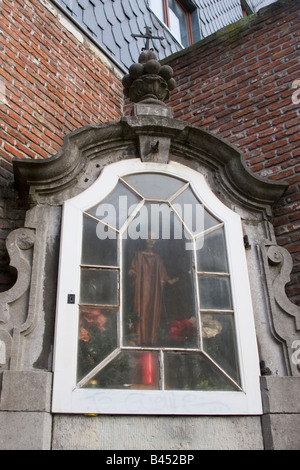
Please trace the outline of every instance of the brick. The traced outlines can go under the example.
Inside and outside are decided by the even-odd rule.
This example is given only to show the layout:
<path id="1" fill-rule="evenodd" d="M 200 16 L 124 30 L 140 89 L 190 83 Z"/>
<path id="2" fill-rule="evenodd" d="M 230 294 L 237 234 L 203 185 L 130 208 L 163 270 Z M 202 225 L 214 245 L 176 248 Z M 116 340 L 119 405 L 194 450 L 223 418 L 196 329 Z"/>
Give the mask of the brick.
<path id="1" fill-rule="evenodd" d="M 20 158 L 25 158 L 25 154 L 19 151 L 13 146 L 7 142 L 4 142 L 4 149 L 11 157 L 11 158 L 15 157 Z"/>

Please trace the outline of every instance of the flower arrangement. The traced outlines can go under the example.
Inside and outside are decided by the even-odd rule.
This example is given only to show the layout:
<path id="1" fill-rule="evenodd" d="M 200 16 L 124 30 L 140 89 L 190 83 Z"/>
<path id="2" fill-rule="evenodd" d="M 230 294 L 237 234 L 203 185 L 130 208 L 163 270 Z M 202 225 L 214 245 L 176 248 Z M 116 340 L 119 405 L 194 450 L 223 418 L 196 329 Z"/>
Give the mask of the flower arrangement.
<path id="1" fill-rule="evenodd" d="M 89 307 L 81 309 L 80 313 L 78 343 L 78 379 L 82 378 L 94 368 L 98 364 L 111 352 L 114 350 L 117 344 L 116 331 L 116 318 L 115 313 L 104 309 Z"/>
<path id="2" fill-rule="evenodd" d="M 212 338 L 218 335 L 222 332 L 222 325 L 219 321 L 215 319 L 210 315 L 206 314 L 203 318 L 202 323 L 202 332 L 203 338 Z"/>
<path id="3" fill-rule="evenodd" d="M 184 345 L 187 341 L 191 341 L 196 337 L 197 333 L 197 329 L 195 325 L 195 320 L 193 316 L 191 319 L 186 319 L 179 321 L 174 321 L 171 327 L 168 332 L 168 338 L 169 342 L 175 345 Z"/>
<path id="4" fill-rule="evenodd" d="M 103 332 L 106 331 L 105 325 L 107 321 L 107 317 L 106 317 L 97 309 L 87 309 L 81 312 L 79 340 L 86 342 L 90 342 L 91 338 L 89 330 L 93 327 Z"/>

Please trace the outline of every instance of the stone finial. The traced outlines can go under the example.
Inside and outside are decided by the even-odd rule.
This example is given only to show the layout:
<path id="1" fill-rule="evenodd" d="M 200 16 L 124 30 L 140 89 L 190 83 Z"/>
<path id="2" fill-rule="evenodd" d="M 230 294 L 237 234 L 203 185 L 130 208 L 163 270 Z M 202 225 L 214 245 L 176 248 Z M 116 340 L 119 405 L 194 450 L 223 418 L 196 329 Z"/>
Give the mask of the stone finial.
<path id="1" fill-rule="evenodd" d="M 173 77 L 173 69 L 169 66 L 160 64 L 155 53 L 151 50 L 145 50 L 140 54 L 138 63 L 132 64 L 127 75 L 124 76 L 122 81 L 125 96 L 129 98 L 135 103 L 156 104 L 165 106 L 163 102 L 165 100 L 169 97 L 169 92 L 175 88 L 176 83 Z"/>

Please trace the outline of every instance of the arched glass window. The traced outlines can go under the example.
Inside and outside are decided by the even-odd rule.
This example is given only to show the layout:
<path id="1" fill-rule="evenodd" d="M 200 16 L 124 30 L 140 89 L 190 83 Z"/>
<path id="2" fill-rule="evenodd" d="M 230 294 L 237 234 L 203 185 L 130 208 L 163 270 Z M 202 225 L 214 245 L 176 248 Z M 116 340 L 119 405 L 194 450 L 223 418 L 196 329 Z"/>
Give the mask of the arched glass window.
<path id="1" fill-rule="evenodd" d="M 165 165 L 134 161 L 111 164 L 86 192 L 65 203 L 62 236 L 57 322 L 53 411 L 65 412 L 229 414 L 234 413 L 260 413 L 257 355 L 249 289 L 240 218 L 215 197 L 201 175 L 179 164 L 171 163 Z"/>

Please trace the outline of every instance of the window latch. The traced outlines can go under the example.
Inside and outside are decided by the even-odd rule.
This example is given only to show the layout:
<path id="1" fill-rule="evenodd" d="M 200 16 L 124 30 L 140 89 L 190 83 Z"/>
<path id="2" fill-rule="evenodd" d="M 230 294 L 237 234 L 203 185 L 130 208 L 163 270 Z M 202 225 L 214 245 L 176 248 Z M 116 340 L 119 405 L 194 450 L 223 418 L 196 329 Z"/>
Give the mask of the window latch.
<path id="1" fill-rule="evenodd" d="M 67 299 L 67 303 L 70 304 L 75 304 L 75 294 L 68 294 Z"/>

